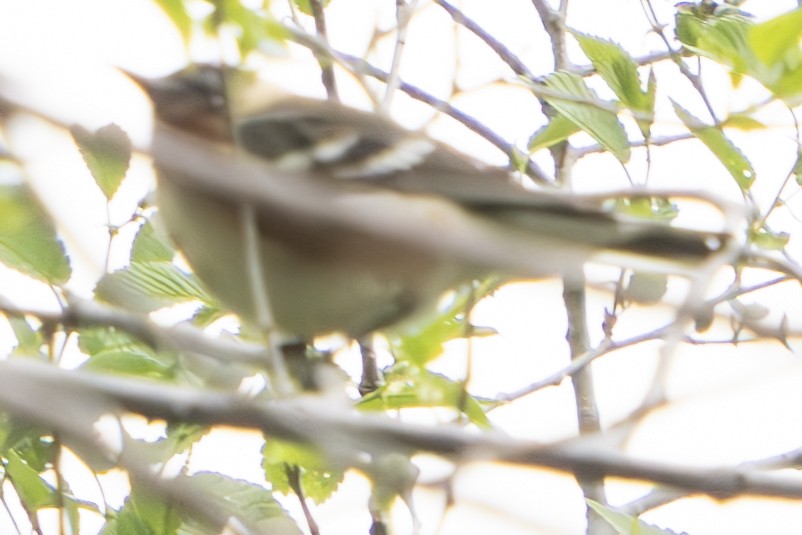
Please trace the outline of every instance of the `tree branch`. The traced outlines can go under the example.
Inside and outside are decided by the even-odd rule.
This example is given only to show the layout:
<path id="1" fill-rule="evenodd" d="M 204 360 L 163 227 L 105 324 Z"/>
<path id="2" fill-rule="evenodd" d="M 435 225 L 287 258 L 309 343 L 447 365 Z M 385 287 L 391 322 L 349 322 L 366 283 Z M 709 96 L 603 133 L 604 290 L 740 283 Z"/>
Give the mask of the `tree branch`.
<path id="1" fill-rule="evenodd" d="M 399 80 L 398 88 L 412 98 L 428 104 L 434 109 L 454 119 L 495 146 L 511 159 L 519 159 L 520 153 L 514 145 L 506 141 L 479 121 L 445 101 L 440 99 L 416 86 Z M 338 52 L 332 49 L 312 36 L 291 27 L 286 27 L 295 41 L 302 45 L 328 54 L 335 60 L 359 74 L 367 75 L 386 83 L 391 81 L 391 74 L 386 72 L 355 56 Z M 544 185 L 551 185 L 553 181 L 537 164 L 529 159 L 526 164 L 524 172 L 538 183 Z"/>
<path id="2" fill-rule="evenodd" d="M 347 406 L 314 397 L 266 402 L 202 389 L 182 388 L 153 382 L 59 369 L 51 365 L 31 360 L 14 359 L 0 362 L 0 406 L 17 416 L 62 433 L 70 440 L 100 448 L 93 433 L 82 433 L 101 415 L 128 410 L 148 417 L 207 425 L 225 425 L 260 430 L 274 437 L 315 445 L 339 462 L 359 464 L 358 452 L 396 452 L 408 455 L 414 452 L 430 452 L 460 462 L 485 460 L 548 468 L 574 473 L 594 473 L 648 481 L 724 499 L 743 494 L 802 498 L 802 480 L 734 467 L 703 469 L 630 458 L 619 452 L 599 449 L 597 441 L 580 438 L 560 444 L 550 445 L 512 438 L 508 434 L 492 432 L 478 433 L 458 427 L 430 427 L 400 422 L 382 415 L 355 413 Z"/>
<path id="3" fill-rule="evenodd" d="M 319 54 L 315 54 L 316 58 L 321 68 L 321 79 L 329 99 L 339 102 L 339 97 L 332 63 L 328 57 Z M 328 37 L 324 10 L 320 0 L 309 0 L 309 4 L 315 22 L 315 26 L 318 37 L 324 42 L 328 42 Z"/>
<path id="4" fill-rule="evenodd" d="M 477 23 L 472 19 L 468 17 L 457 8 L 451 4 L 444 0 L 434 0 L 435 3 L 441 7 L 451 16 L 454 21 L 473 33 L 495 52 L 500 59 L 509 66 L 514 73 L 530 80 L 535 80 L 536 78 L 520 59 L 502 43 L 488 33 Z"/>

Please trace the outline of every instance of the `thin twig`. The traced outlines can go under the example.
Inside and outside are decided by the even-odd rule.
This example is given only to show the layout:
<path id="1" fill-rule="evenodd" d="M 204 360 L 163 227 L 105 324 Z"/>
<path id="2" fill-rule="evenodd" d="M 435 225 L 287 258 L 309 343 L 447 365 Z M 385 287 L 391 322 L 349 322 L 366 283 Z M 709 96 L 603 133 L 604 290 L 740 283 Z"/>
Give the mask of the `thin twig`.
<path id="1" fill-rule="evenodd" d="M 550 375 L 523 388 L 512 392 L 500 394 L 494 397 L 494 401 L 505 402 L 511 402 L 548 387 L 553 386 L 557 386 L 562 383 L 565 378 L 570 377 L 582 370 L 590 363 L 597 358 L 611 352 L 636 343 L 640 343 L 642 340 L 631 339 L 623 343 L 613 345 L 608 339 L 597 347 L 586 351 L 583 355 L 578 355 L 571 360 L 570 364 Z"/>
<path id="2" fill-rule="evenodd" d="M 359 346 L 362 363 L 362 371 L 358 389 L 361 396 L 365 396 L 377 390 L 383 381 L 377 365 L 376 355 L 372 337 L 365 337 L 357 341 Z"/>
<path id="3" fill-rule="evenodd" d="M 567 339 L 572 360 L 579 359 L 589 353 L 590 343 L 589 339 L 584 276 L 581 272 L 570 276 L 563 276 L 563 301 L 565 305 L 568 326 Z M 597 435 L 601 431 L 600 415 L 595 395 L 592 370 L 586 363 L 570 376 L 572 381 L 580 436 Z M 534 6 L 540 16 L 543 26 L 551 41 L 555 71 L 570 69 L 566 45 L 566 32 L 567 0 L 561 0 L 557 10 L 552 10 L 543 0 L 533 0 Z M 574 472 L 576 480 L 586 498 L 603 504 L 607 503 L 603 473 L 591 469 Z M 558 184 L 570 184 L 571 173 L 576 159 L 570 151 L 570 145 L 566 140 L 550 148 L 554 160 Z M 586 507 L 587 535 L 605 535 L 612 532 L 610 527 L 591 507 Z M 544 84 L 529 84 L 539 87 Z"/>
<path id="4" fill-rule="evenodd" d="M 683 498 L 688 497 L 688 493 L 670 489 L 656 489 L 651 492 L 639 498 L 621 506 L 616 509 L 628 514 L 637 516 L 651 510 Z M 797 448 L 786 452 L 757 460 L 744 462 L 738 466 L 742 469 L 756 469 L 767 470 L 788 468 L 797 469 L 802 459 L 802 450 Z"/>
<path id="5" fill-rule="evenodd" d="M 514 73 L 530 80 L 537 79 L 518 57 L 503 44 L 494 37 L 488 33 L 477 23 L 463 13 L 456 7 L 444 0 L 434 0 L 434 2 L 445 10 L 452 18 L 457 23 L 473 33 L 483 41 L 486 45 L 492 49 L 503 62 L 507 64 Z"/>
<path id="6" fill-rule="evenodd" d="M 301 507 L 309 529 L 310 535 L 320 535 L 320 529 L 306 501 L 305 494 L 302 487 L 300 476 L 300 468 L 296 465 L 285 465 L 285 471 L 289 485 L 297 497 Z"/>
<path id="7" fill-rule="evenodd" d="M 390 109 L 394 95 L 398 87 L 400 80 L 400 67 L 401 59 L 406 41 L 407 30 L 416 6 L 418 0 L 396 0 L 396 19 L 397 19 L 395 44 L 389 77 L 386 86 L 385 95 L 380 110 L 384 113 L 388 113 Z"/>
<path id="8" fill-rule="evenodd" d="M 680 134 L 651 138 L 648 140 L 634 140 L 629 142 L 630 148 L 649 146 L 665 146 L 680 141 L 695 139 L 694 134 L 688 132 Z M 599 144 L 593 144 L 581 147 L 571 147 L 570 153 L 576 158 L 579 159 L 590 154 L 606 152 L 606 148 Z"/>
<path id="9" fill-rule="evenodd" d="M 657 17 L 650 0 L 642 0 L 642 6 L 647 19 L 653 31 L 663 42 L 672 59 L 679 69 L 681 74 L 686 77 L 700 96 L 714 124 L 719 125 L 720 122 L 705 90 L 700 76 L 690 70 L 680 54 L 674 50 L 665 34 L 665 29 L 666 25 L 658 22 Z"/>
<path id="10" fill-rule="evenodd" d="M 606 338 L 596 347 L 573 359 L 570 364 L 544 378 L 513 392 L 502 393 L 494 397 L 495 401 L 504 403 L 514 401 L 548 387 L 557 386 L 563 382 L 565 378 L 572 376 L 597 358 L 604 355 L 645 342 L 662 339 L 674 326 L 675 320 L 650 332 L 634 336 L 625 340 L 616 341 Z M 705 302 L 703 308 L 712 310 L 718 304 L 792 280 L 787 276 L 782 276 L 746 287 L 734 285 L 723 293 Z M 719 344 L 732 344 L 735 340 L 698 340 L 688 336 L 683 339 L 685 343 L 697 345 L 714 343 Z M 758 329 L 756 325 L 746 325 L 751 330 Z M 761 341 L 766 339 L 762 336 L 754 341 Z M 751 341 L 738 339 L 739 343 Z M 785 333 L 792 337 L 795 333 Z M 796 333 L 797 337 L 802 333 Z"/>
<path id="11" fill-rule="evenodd" d="M 170 347 L 192 354 L 198 354 L 214 358 L 224 362 L 252 365 L 264 364 L 266 350 L 261 345 L 244 342 L 235 342 L 222 338 L 213 338 L 207 335 L 200 329 L 184 323 L 169 327 L 162 327 L 149 320 L 147 316 L 133 313 L 89 300 L 70 298 L 69 303 L 59 312 L 19 308 L 0 295 L 0 312 L 9 316 L 19 317 L 34 316 L 44 323 L 63 325 L 68 328 L 83 326 L 108 326 L 117 328 L 128 333 L 154 348 Z"/>
<path id="12" fill-rule="evenodd" d="M 551 41 L 554 60 L 559 69 L 570 69 L 571 65 L 568 59 L 565 40 L 565 19 L 567 12 L 567 2 L 563 0 L 556 11 L 551 8 L 545 0 L 531 0 Z"/>
<path id="13" fill-rule="evenodd" d="M 315 54 L 317 60 L 321 68 L 321 79 L 330 100 L 339 101 L 339 97 L 332 63 L 327 56 L 319 54 Z M 309 3 L 315 23 L 316 31 L 319 38 L 324 42 L 328 42 L 328 37 L 324 11 L 320 0 L 309 0 Z"/>
<path id="14" fill-rule="evenodd" d="M 411 97 L 429 105 L 434 109 L 454 119 L 495 146 L 512 159 L 517 159 L 520 155 L 520 151 L 512 144 L 506 141 L 475 118 L 460 110 L 444 100 L 440 99 L 418 87 L 400 80 L 398 88 Z M 286 27 L 292 37 L 298 44 L 327 53 L 335 60 L 356 73 L 366 75 L 387 83 L 391 74 L 372 65 L 361 58 L 333 50 L 313 36 L 292 27 Z M 542 185 L 553 185 L 553 181 L 535 162 L 528 160 L 524 169 L 525 174 Z"/>

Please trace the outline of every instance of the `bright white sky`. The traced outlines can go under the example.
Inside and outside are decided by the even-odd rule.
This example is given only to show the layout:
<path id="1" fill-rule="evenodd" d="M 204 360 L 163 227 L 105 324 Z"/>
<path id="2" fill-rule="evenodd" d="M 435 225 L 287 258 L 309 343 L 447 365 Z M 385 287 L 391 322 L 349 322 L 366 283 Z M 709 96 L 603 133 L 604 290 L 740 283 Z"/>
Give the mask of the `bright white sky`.
<path id="1" fill-rule="evenodd" d="M 0 0 L 0 76 L 11 75 L 15 85 L 35 94 L 54 111 L 93 128 L 114 121 L 124 126 L 139 145 L 148 140 L 148 106 L 142 95 L 108 67 L 115 64 L 145 74 L 165 74 L 184 63 L 180 40 L 155 6 L 147 0 L 83 0 Z M 678 356 L 670 387 L 678 403 L 648 419 L 628 443 L 636 455 L 707 466 L 758 458 L 801 445 L 802 369 L 797 358 L 774 343 L 757 346 L 685 348 Z M 582 500 L 570 478 L 540 471 L 472 465 L 461 471 L 457 484 L 457 503 L 440 533 L 575 534 L 583 532 Z M 493 325 L 502 335 L 477 342 L 474 389 L 485 395 L 512 390 L 566 365 L 560 285 L 540 282 L 506 288 L 476 311 L 475 323 Z M 410 28 L 403 77 L 442 96 L 450 88 L 454 49 L 463 54 L 456 81 L 471 92 L 457 102 L 512 141 L 525 142 L 540 117 L 525 90 L 482 86 L 495 79 L 511 77 L 481 46 L 463 35 L 455 44 L 450 24 L 437 7 L 428 6 Z M 37 190 L 64 229 L 76 271 L 73 290 L 86 294 L 102 271 L 106 242 L 105 201 L 82 170 L 81 160 L 64 136 L 34 125 L 35 129 L 12 129 L 14 148 L 35 161 L 31 168 Z M 721 503 L 696 498 L 652 512 L 648 520 L 697 535 L 799 532 L 802 515 L 798 502 L 744 499 Z M 534 72 L 550 71 L 549 46 L 529 0 L 462 1 L 464 10 L 524 59 Z M 638 0 L 573 0 L 569 21 L 575 29 L 616 40 L 636 55 L 660 46 L 649 34 Z M 655 345 L 609 356 L 595 367 L 599 399 L 606 421 L 613 422 L 638 405 L 654 366 Z M 548 390 L 492 414 L 499 426 L 517 435 L 549 440 L 574 432 L 571 388 Z M 654 152 L 652 183 L 672 187 L 708 187 L 736 199 L 724 170 L 702 151 L 685 144 Z M 393 1 L 332 0 L 328 15 L 334 47 L 359 55 L 376 19 L 384 28 L 393 25 Z M 766 203 L 793 162 L 795 151 L 787 131 L 778 129 L 756 135 L 734 135 L 758 170 L 757 198 Z M 367 486 L 355 475 L 348 490 L 317 511 L 326 534 L 364 532 Z M 269 78 L 303 94 L 319 92 L 316 70 L 293 56 L 271 60 Z M 626 186 L 624 176 L 611 158 L 594 158 L 576 166 L 576 187 L 587 190 Z M 116 224 L 150 186 L 146 159 L 135 160 L 132 178 L 109 209 Z M 436 121 L 431 133 L 489 161 L 500 163 L 498 152 L 447 121 Z M 4 270 L 0 276 L 0 294 L 15 294 L 22 302 L 49 302 L 47 292 Z M 427 533 L 434 533 L 443 498 L 437 490 L 421 490 L 415 499 Z M 246 467 L 258 466 L 258 443 L 254 438 L 231 456 L 230 473 L 253 480 Z M 787 285 L 771 295 L 772 307 L 788 313 L 791 326 L 800 326 L 798 290 Z M 619 336 L 646 330 L 644 323 L 657 325 L 670 316 L 670 311 L 650 310 L 620 325 Z M 395 116 L 407 126 L 417 127 L 432 116 L 428 110 L 399 98 Z M 794 8 L 795 1 L 747 2 L 743 7 L 761 19 Z M 715 103 L 721 110 L 741 108 L 757 99 L 758 91 L 748 85 L 734 96 L 724 95 Z M 220 451 L 213 442 L 195 454 L 195 464 L 220 466 Z M 610 296 L 593 293 L 589 309 L 593 325 L 599 325 Z M 695 111 L 699 104 L 685 85 L 662 88 Z M 671 22 L 672 3 L 654 0 L 661 21 Z M 623 486 L 610 497 L 621 502 L 636 496 L 638 489 Z M 646 170 L 641 153 L 629 168 L 636 178 Z M 779 221 L 778 228 L 795 232 L 795 220 Z M 727 77 L 711 73 L 710 80 L 728 87 Z M 787 117 L 770 116 L 770 124 L 787 124 Z M 439 473 L 424 470 L 423 482 L 432 481 Z M 402 507 L 397 514 L 402 526 L 406 517 Z"/>

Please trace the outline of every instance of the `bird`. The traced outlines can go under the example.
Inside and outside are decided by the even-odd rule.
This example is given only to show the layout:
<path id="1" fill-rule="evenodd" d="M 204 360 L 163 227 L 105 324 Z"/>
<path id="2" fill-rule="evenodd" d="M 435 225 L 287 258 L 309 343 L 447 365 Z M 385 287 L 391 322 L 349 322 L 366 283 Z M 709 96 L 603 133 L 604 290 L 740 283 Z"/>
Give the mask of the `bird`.
<path id="1" fill-rule="evenodd" d="M 667 223 L 618 215 L 597 200 L 523 188 L 506 169 L 484 165 L 423 133 L 405 129 L 383 114 L 355 109 L 338 102 L 252 90 L 248 77 L 232 67 L 194 64 L 165 77 L 152 78 L 126 73 L 151 98 L 157 123 L 168 133 L 181 132 L 197 146 L 257 163 L 267 185 L 272 180 L 308 180 L 326 187 L 332 206 L 341 210 L 353 198 L 355 211 L 374 209 L 403 222 L 404 215 L 424 211 L 433 223 L 421 237 L 436 242 L 439 222 L 463 222 L 478 240 L 485 228 L 504 240 L 510 235 L 526 245 L 525 266 L 496 265 L 492 255 L 484 261 L 416 245 L 414 240 L 394 240 L 358 227 L 298 218 L 288 220 L 262 204 L 260 195 L 227 194 L 238 178 L 225 171 L 212 188 L 193 185 L 192 164 L 182 168 L 180 155 L 154 150 L 157 176 L 156 202 L 167 229 L 195 273 L 224 305 L 250 322 L 258 319 L 262 291 L 276 327 L 304 339 L 336 331 L 357 338 L 413 318 L 448 290 L 495 273 L 522 278 L 568 273 L 604 252 L 619 253 L 628 258 L 645 258 L 656 263 L 683 263 L 692 266 L 723 249 L 730 238 L 727 233 L 680 228 Z M 248 274 L 247 247 L 257 245 L 259 284 Z M 242 213 L 247 206 L 258 237 L 249 243 L 244 235 Z M 161 144 L 158 127 L 152 145 Z"/>

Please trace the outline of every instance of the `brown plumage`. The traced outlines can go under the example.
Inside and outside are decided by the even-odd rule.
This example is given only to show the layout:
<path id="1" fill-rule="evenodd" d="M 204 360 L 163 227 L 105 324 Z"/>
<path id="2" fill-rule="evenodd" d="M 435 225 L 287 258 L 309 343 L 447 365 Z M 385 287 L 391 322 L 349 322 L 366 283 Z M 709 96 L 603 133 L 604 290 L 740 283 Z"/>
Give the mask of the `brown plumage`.
<path id="1" fill-rule="evenodd" d="M 602 209 L 598 200 L 525 190 L 513 182 L 505 170 L 483 166 L 420 133 L 407 131 L 384 117 L 331 102 L 271 95 L 267 104 L 243 104 L 226 88 L 230 73 L 210 67 L 194 66 L 162 80 L 137 80 L 153 99 L 157 118 L 171 131 L 183 132 L 223 154 L 265 162 L 265 188 L 275 179 L 318 182 L 326 188 L 321 194 L 334 212 L 353 210 L 400 218 L 406 214 L 435 235 L 441 228 L 488 246 L 486 253 L 461 252 L 444 239 L 442 250 L 432 246 L 432 236 L 421 234 L 421 244 L 400 230 L 401 238 L 391 238 L 390 233 L 343 222 L 333 215 L 329 222 L 282 211 L 264 202 L 261 183 L 252 189 L 253 195 L 226 191 L 236 177 L 219 175 L 219 183 L 203 186 L 192 178 L 191 165 L 182 166 L 181 157 L 171 153 L 154 161 L 159 172 L 158 201 L 169 230 L 196 272 L 221 301 L 246 318 L 254 318 L 253 288 L 248 284 L 241 221 L 241 205 L 252 205 L 261 237 L 259 256 L 269 303 L 278 326 L 295 335 L 312 335 L 337 330 L 356 336 L 396 323 L 455 285 L 497 271 L 514 276 L 539 276 L 575 270 L 601 250 L 659 263 L 694 264 L 722 247 L 727 235 L 677 228 L 658 222 L 621 217 Z M 154 147 L 161 142 L 157 132 Z"/>

